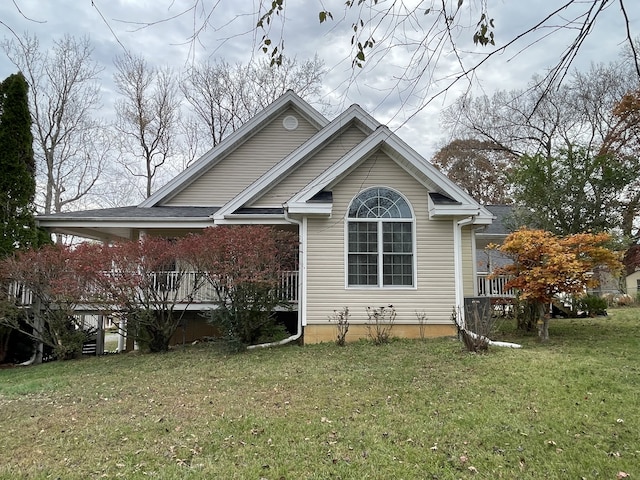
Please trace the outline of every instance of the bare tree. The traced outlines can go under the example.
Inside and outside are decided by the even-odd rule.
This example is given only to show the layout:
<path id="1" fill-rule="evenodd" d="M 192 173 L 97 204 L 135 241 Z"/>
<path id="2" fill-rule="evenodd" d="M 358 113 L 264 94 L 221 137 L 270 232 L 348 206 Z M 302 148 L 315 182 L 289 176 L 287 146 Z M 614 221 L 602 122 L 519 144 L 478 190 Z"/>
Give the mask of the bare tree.
<path id="1" fill-rule="evenodd" d="M 147 197 L 151 195 L 156 176 L 174 153 L 180 118 L 178 90 L 176 78 L 171 70 L 150 66 L 141 56 L 125 55 L 116 58 L 115 65 L 117 70 L 114 76 L 116 87 L 122 97 L 116 103 L 117 122 L 116 127 L 122 138 L 121 148 L 124 158 L 123 165 L 133 176 L 145 178 L 145 193 Z M 142 167 L 129 161 L 131 156 L 142 161 Z"/>
<path id="2" fill-rule="evenodd" d="M 534 76 L 528 88 L 508 91 L 499 90 L 491 96 L 478 96 L 464 95 L 451 107 L 442 113 L 443 125 L 456 136 L 490 141 L 517 155 L 527 154 L 534 155 L 540 154 L 549 157 L 578 143 L 590 150 L 598 150 L 616 122 L 613 112 L 616 103 L 621 100 L 625 93 L 634 90 L 637 81 L 621 63 L 612 63 L 608 65 L 592 65 L 588 72 L 575 72 L 565 84 L 556 89 L 549 89 L 538 76 Z"/>
<path id="3" fill-rule="evenodd" d="M 524 54 L 544 38 L 559 36 L 561 41 L 551 67 L 542 80 L 548 88 L 558 86 L 564 79 L 588 37 L 599 36 L 598 19 L 617 13 L 623 26 L 619 39 L 629 45 L 634 61 L 634 76 L 640 79 L 640 62 L 633 41 L 632 23 L 628 13 L 629 0 L 567 0 L 547 3 L 534 9 L 521 8 L 522 18 L 514 18 L 502 23 L 494 17 L 496 0 L 423 0 L 412 2 L 401 0 L 347 0 L 339 10 L 328 10 L 323 0 L 317 0 L 314 7 L 305 2 L 304 9 L 296 10 L 297 4 L 288 0 L 259 1 L 250 7 L 222 0 L 194 0 L 174 8 L 165 19 L 133 23 L 139 29 L 149 28 L 182 17 L 190 17 L 192 53 L 202 41 L 201 37 L 206 31 L 231 32 L 225 40 L 238 39 L 237 26 L 249 15 L 256 19 L 255 30 L 243 30 L 254 42 L 254 47 L 263 52 L 272 64 L 280 65 L 286 53 L 285 40 L 293 25 L 309 29 L 318 22 L 341 33 L 348 27 L 345 45 L 354 68 L 353 76 L 384 69 L 387 78 L 392 67 L 389 58 L 409 58 L 396 65 L 394 92 L 412 101 L 415 110 L 420 110 L 458 83 L 465 82 L 469 85 L 482 74 L 480 69 L 499 56 L 515 57 Z"/>
<path id="4" fill-rule="evenodd" d="M 280 68 L 273 68 L 264 60 L 250 63 L 246 66 L 241 64 L 231 65 L 224 61 L 194 65 L 189 70 L 181 83 L 181 89 L 195 116 L 205 127 L 209 146 L 216 146 L 224 137 L 238 128 L 246 121 L 290 89 L 309 101 L 320 102 L 320 90 L 324 69 L 323 62 L 316 58 L 300 63 L 295 59 L 283 59 Z"/>
<path id="5" fill-rule="evenodd" d="M 96 115 L 101 105 L 100 86 L 97 82 L 97 78 L 102 69 L 92 59 L 92 47 L 87 36 L 79 39 L 66 35 L 61 39 L 54 41 L 54 47 L 48 51 L 42 49 L 36 36 L 25 35 L 2 43 L 3 48 L 8 57 L 23 74 L 30 86 L 30 109 L 33 123 L 34 149 L 39 180 L 40 206 L 45 214 L 60 212 L 91 193 L 102 173 L 105 147 L 100 141 L 103 137 L 104 123 L 97 120 Z"/>
<path id="6" fill-rule="evenodd" d="M 474 98 L 465 95 L 450 109 L 443 114 L 445 126 L 456 134 L 494 143 L 520 157 L 518 173 L 512 178 L 521 188 L 514 191 L 515 198 L 529 207 L 536 203 L 541 204 L 539 211 L 561 209 L 576 220 L 571 224 L 582 227 L 589 216 L 581 210 L 588 204 L 597 211 L 593 218 L 604 218 L 600 225 L 618 225 L 625 235 L 632 235 L 640 210 L 638 155 L 637 81 L 625 63 L 613 63 L 608 65 L 594 65 L 586 72 L 576 72 L 561 88 L 548 90 L 535 78 L 529 89 L 497 92 L 491 97 L 485 96 Z M 566 201 L 566 197 L 551 194 L 568 195 L 570 190 L 586 199 Z M 538 176 L 543 165 L 550 170 L 547 176 Z M 536 191 L 535 178 L 539 179 L 540 192 Z"/>

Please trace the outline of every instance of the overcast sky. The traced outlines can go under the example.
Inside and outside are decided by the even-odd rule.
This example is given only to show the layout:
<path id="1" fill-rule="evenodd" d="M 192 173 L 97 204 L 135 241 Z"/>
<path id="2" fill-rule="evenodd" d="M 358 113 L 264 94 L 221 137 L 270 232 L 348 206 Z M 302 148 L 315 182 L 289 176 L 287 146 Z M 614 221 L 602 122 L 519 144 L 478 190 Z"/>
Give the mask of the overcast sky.
<path id="1" fill-rule="evenodd" d="M 210 58 L 244 63 L 261 54 L 256 47 L 262 33 L 255 30 L 257 0 L 1 0 L 0 5 L 0 36 L 7 38 L 27 32 L 37 36 L 44 46 L 66 33 L 76 36 L 88 35 L 95 48 L 94 59 L 104 67 L 101 80 L 104 87 L 104 113 L 108 118 L 113 102 L 112 87 L 113 59 L 125 49 L 144 56 L 150 64 L 172 66 L 179 71 L 192 62 Z M 410 94 L 393 88 L 408 58 L 406 50 L 398 49 L 368 60 L 363 71 L 352 69 L 350 43 L 352 17 L 345 17 L 343 0 L 286 0 L 284 32 L 286 55 L 303 60 L 318 54 L 328 70 L 324 85 L 326 95 L 337 111 L 357 102 L 381 122 L 386 123 L 427 159 L 448 139 L 439 126 L 439 111 L 454 100 L 468 85 L 462 81 L 446 95 L 440 96 L 418 113 L 416 108 L 425 99 L 431 98 L 445 85 L 444 79 L 457 73 L 455 57 L 439 56 L 436 71 L 429 72 L 433 81 L 425 83 L 425 89 Z M 538 35 L 539 40 L 516 56 L 533 38 L 518 43 L 504 53 L 494 58 L 481 69 L 474 85 L 475 93 L 491 93 L 496 89 L 523 89 L 534 73 L 542 73 L 557 60 L 574 32 L 566 30 L 552 34 L 553 28 L 547 28 Z M 488 0 L 489 16 L 495 20 L 496 45 L 501 46 L 515 35 L 538 22 L 567 0 Z M 599 19 L 574 64 L 575 68 L 586 70 L 591 62 L 607 62 L 616 59 L 622 50 L 625 38 L 625 26 L 618 2 L 611 2 Z M 633 37 L 640 35 L 640 1 L 627 0 L 625 4 Z M 190 42 L 190 38 L 203 20 L 201 7 L 209 7 L 217 5 L 207 28 L 200 33 L 196 42 Z M 467 58 L 476 58 L 465 52 L 473 49 L 470 30 L 464 30 L 456 40 Z M 0 52 L 0 78 L 15 72 L 15 67 Z M 576 8 L 564 11 L 548 25 L 556 25 L 577 15 Z M 333 13 L 334 20 L 321 25 L 317 19 L 322 6 Z M 476 25 L 477 17 L 462 12 L 459 17 L 463 24 Z M 196 1 L 201 9 L 168 20 L 189 8 Z M 281 24 L 276 23 L 271 37 L 277 38 Z M 160 22 L 143 28 L 142 23 Z M 575 7 L 585 10 L 585 3 Z M 408 25 L 412 35 L 419 35 Z M 404 4 L 421 2 L 408 0 Z"/>

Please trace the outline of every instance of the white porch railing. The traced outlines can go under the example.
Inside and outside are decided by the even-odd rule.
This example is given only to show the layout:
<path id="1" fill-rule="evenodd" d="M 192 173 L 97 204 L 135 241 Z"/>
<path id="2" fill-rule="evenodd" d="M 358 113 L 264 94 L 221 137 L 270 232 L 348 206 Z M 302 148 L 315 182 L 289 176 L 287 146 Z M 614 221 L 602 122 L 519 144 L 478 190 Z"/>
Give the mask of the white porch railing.
<path id="1" fill-rule="evenodd" d="M 8 286 L 8 296 L 12 303 L 19 307 L 28 306 L 32 305 L 33 301 L 33 295 L 31 290 L 25 287 L 22 283 L 13 281 Z"/>
<path id="2" fill-rule="evenodd" d="M 194 291 L 193 286 L 195 282 L 199 280 L 196 272 L 188 272 L 180 280 L 178 272 L 158 272 L 154 277 L 154 288 L 175 291 L 170 295 L 178 304 L 182 303 L 203 304 L 216 302 L 218 298 L 214 288 L 209 282 L 200 282 L 200 286 Z M 298 271 L 288 271 L 282 273 L 278 287 L 278 291 L 283 300 L 293 303 L 298 303 Z M 33 293 L 20 282 L 12 282 L 8 289 L 8 296 L 15 305 L 21 307 L 30 307 L 33 303 Z"/>
<path id="3" fill-rule="evenodd" d="M 173 272 L 160 272 L 156 275 L 154 287 L 165 289 L 177 290 L 172 296 L 172 298 L 181 299 L 186 299 L 181 303 L 186 303 L 188 296 L 192 296 L 191 303 L 211 303 L 216 302 L 218 298 L 214 288 L 210 283 L 197 278 L 198 274 L 195 272 L 187 272 L 178 282 L 178 274 L 172 274 Z M 282 299 L 289 302 L 294 303 L 298 302 L 298 271 L 288 271 L 282 273 L 278 287 L 278 291 Z M 193 286 L 196 281 L 200 281 L 200 286 L 194 290 Z"/>
<path id="4" fill-rule="evenodd" d="M 516 293 L 514 289 L 508 289 L 505 287 L 507 283 L 511 278 L 511 277 L 504 275 L 500 275 L 490 278 L 490 273 L 483 272 L 481 273 L 477 273 L 476 279 L 478 296 L 485 296 L 499 298 L 514 298 Z"/>

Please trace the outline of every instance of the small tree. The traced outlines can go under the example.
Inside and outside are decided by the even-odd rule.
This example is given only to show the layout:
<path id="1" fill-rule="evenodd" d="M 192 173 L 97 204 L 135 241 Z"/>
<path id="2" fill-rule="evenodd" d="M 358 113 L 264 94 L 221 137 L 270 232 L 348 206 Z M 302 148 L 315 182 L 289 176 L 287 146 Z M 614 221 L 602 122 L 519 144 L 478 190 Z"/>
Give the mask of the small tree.
<path id="1" fill-rule="evenodd" d="M 87 333 L 83 330 L 76 313 L 78 306 L 89 299 L 91 292 L 91 287 L 82 273 L 82 267 L 78 264 L 75 252 L 69 247 L 48 245 L 36 250 L 34 249 L 19 253 L 4 260 L 0 268 L 4 277 L 1 283 L 8 291 L 2 292 L 4 296 L 15 299 L 14 308 L 6 309 L 0 317 L 0 324 L 9 327 L 30 337 L 40 346 L 44 345 L 50 347 L 57 358 L 64 359 L 74 358 L 81 353 L 83 343 L 87 337 Z M 16 305 L 25 292 L 30 292 L 31 305 Z M 35 363 L 42 361 L 42 350 L 39 346 L 36 354 Z"/>
<path id="2" fill-rule="evenodd" d="M 190 261 L 203 275 L 216 292 L 216 308 L 211 311 L 211 321 L 220 328 L 223 336 L 232 348 L 238 350 L 257 342 L 264 341 L 277 330 L 274 312 L 279 307 L 288 308 L 289 303 L 279 290 L 282 274 L 295 268 L 297 253 L 297 237 L 292 233 L 264 226 L 221 226 L 208 228 L 191 243 Z"/>
<path id="3" fill-rule="evenodd" d="M 181 323 L 187 307 L 193 300 L 201 284 L 202 276 L 197 274 L 188 262 L 184 253 L 191 250 L 189 244 L 194 243 L 192 238 L 171 239 L 155 237 L 146 237 L 139 241 L 123 242 L 108 246 L 101 246 L 99 258 L 95 258 L 93 273 L 96 292 L 93 299 L 104 309 L 110 309 L 127 316 L 127 330 L 145 351 L 160 352 L 168 350 L 171 338 Z M 95 257 L 96 251 L 90 250 L 85 252 L 86 258 Z M 99 269 L 94 266 L 102 264 Z"/>
<path id="4" fill-rule="evenodd" d="M 510 234 L 501 246 L 496 248 L 512 258 L 513 263 L 495 270 L 494 275 L 509 275 L 513 277 L 506 285 L 507 289 L 513 288 L 519 290 L 519 298 L 532 305 L 536 313 L 540 336 L 543 341 L 548 340 L 548 326 L 549 314 L 545 308 L 557 294 L 583 294 L 586 289 L 596 287 L 599 279 L 593 273 L 595 269 L 604 267 L 615 273 L 620 270 L 621 265 L 618 254 L 607 247 L 612 237 L 606 233 L 582 233 L 560 237 L 543 230 L 532 230 L 524 228 Z"/>

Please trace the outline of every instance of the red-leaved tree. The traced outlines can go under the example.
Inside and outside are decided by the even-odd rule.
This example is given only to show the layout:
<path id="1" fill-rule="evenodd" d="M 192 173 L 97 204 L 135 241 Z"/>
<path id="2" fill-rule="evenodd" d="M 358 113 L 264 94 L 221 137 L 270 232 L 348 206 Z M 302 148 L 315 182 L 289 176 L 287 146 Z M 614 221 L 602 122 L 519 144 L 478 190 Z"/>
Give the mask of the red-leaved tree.
<path id="1" fill-rule="evenodd" d="M 93 270 L 93 281 L 96 291 L 95 299 L 100 308 L 127 320 L 127 334 L 133 336 L 143 350 L 154 352 L 168 351 L 171 338 L 181 323 L 188 306 L 193 302 L 202 284 L 203 277 L 189 262 L 185 254 L 190 251 L 195 238 L 187 237 L 172 239 L 148 236 L 138 241 L 129 241 L 102 246 L 93 264 L 100 267 Z"/>
<path id="2" fill-rule="evenodd" d="M 75 247 L 49 246 L 17 254 L 2 262 L 2 285 L 10 285 L 13 290 L 2 293 L 15 301 L 0 309 L 0 324 L 23 331 L 37 342 L 51 346 L 59 358 L 72 358 L 78 354 L 86 337 L 75 315 L 79 308 L 121 317 L 126 322 L 127 334 L 132 336 L 144 350 L 152 352 L 166 351 L 189 305 L 196 300 L 204 300 L 216 305 L 211 315 L 225 337 L 245 346 L 276 330 L 273 312 L 277 307 L 289 304 L 281 286 L 283 275 L 296 268 L 297 252 L 297 236 L 293 233 L 263 226 L 209 227 L 201 234 L 172 239 L 147 236 L 140 240 L 110 244 L 84 243 Z"/>
<path id="3" fill-rule="evenodd" d="M 87 339 L 88 332 L 84 331 L 77 315 L 78 307 L 91 301 L 92 287 L 83 273 L 83 267 L 75 250 L 69 247 L 54 245 L 48 245 L 41 248 L 20 252 L 3 260 L 0 269 L 4 278 L 0 283 L 8 289 L 3 296 L 12 300 L 12 308 L 6 308 L 0 318 L 0 324 L 21 332 L 32 338 L 37 345 L 45 345 L 51 348 L 55 356 L 61 359 L 73 358 L 81 354 L 83 342 Z M 35 363 L 42 361 L 42 348 L 37 348 Z"/>
<path id="4" fill-rule="evenodd" d="M 510 257 L 513 263 L 495 270 L 493 275 L 508 275 L 513 277 L 504 287 L 508 289 L 512 288 L 519 291 L 520 298 L 532 304 L 537 315 L 540 336 L 544 341 L 548 340 L 548 323 L 549 315 L 546 308 L 555 296 L 561 294 L 575 295 L 585 293 L 586 289 L 596 287 L 599 282 L 598 276 L 593 274 L 596 269 L 606 268 L 615 275 L 621 270 L 620 255 L 608 247 L 612 237 L 606 233 L 583 233 L 560 237 L 543 230 L 534 230 L 523 228 L 509 235 L 501 246 L 495 248 Z"/>
<path id="5" fill-rule="evenodd" d="M 240 349 L 278 334 L 274 313 L 277 308 L 290 306 L 280 287 L 283 276 L 297 268 L 298 238 L 294 233 L 265 226 L 220 226 L 205 229 L 202 234 L 192 237 L 193 242 L 189 242 L 189 262 L 199 270 L 216 293 L 216 308 L 211 311 L 211 321 L 220 328 L 222 334 L 233 349 Z"/>

